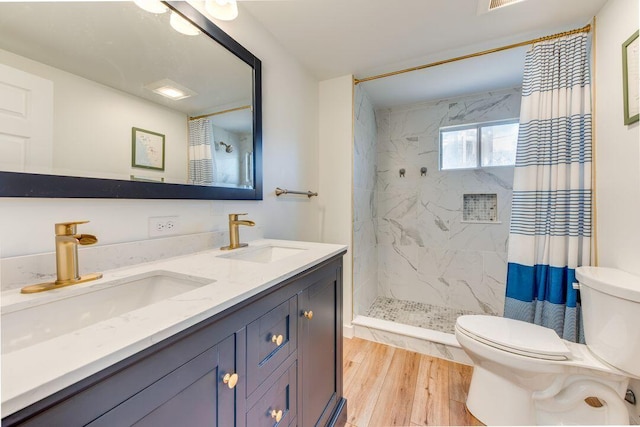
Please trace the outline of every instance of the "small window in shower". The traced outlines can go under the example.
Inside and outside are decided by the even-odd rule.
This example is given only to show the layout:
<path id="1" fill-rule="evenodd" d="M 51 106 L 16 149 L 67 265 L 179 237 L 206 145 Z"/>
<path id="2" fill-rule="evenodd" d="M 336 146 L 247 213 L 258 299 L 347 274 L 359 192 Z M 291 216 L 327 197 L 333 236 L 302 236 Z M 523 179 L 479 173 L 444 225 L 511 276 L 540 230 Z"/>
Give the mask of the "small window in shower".
<path id="1" fill-rule="evenodd" d="M 497 218 L 497 194 L 463 194 L 463 222 L 488 223 L 498 223 Z"/>
<path id="2" fill-rule="evenodd" d="M 444 127 L 440 129 L 440 169 L 444 170 L 502 166 L 511 166 L 515 164 L 515 157 L 519 125 L 517 119 L 497 122 L 489 122 L 467 125 Z"/>

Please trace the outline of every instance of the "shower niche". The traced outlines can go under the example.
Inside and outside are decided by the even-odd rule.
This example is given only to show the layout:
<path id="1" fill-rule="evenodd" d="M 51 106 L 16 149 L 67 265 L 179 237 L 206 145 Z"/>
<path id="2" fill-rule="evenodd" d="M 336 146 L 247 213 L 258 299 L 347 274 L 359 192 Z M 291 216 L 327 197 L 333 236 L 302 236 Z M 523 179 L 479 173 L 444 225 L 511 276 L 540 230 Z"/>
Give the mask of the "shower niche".
<path id="1" fill-rule="evenodd" d="M 497 212 L 497 194 L 463 194 L 463 217 L 461 221 L 471 223 L 498 223 Z"/>

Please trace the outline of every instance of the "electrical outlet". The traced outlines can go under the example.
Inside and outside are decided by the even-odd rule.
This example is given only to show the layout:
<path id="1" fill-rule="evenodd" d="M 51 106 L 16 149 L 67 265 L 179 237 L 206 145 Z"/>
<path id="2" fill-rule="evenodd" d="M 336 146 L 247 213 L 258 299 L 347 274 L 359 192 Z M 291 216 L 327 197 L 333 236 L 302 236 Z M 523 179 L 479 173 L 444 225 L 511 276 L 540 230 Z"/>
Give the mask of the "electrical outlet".
<path id="1" fill-rule="evenodd" d="M 165 216 L 163 217 L 149 217 L 148 228 L 149 233 L 149 237 L 153 237 L 173 235 L 178 234 L 179 224 L 179 216 Z"/>

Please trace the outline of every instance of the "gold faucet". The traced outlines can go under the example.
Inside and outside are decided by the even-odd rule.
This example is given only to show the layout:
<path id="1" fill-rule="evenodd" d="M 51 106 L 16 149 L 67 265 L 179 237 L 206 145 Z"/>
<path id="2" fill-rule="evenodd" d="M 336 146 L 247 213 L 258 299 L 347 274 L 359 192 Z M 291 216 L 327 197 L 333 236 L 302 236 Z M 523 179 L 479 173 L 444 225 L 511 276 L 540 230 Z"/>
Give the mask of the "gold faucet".
<path id="1" fill-rule="evenodd" d="M 240 214 L 229 214 L 229 231 L 230 245 L 222 247 L 221 250 L 231 250 L 239 248 L 249 246 L 245 243 L 240 243 L 239 232 L 239 225 L 252 226 L 256 225 L 253 221 L 247 220 L 238 220 L 238 215 L 248 215 L 245 213 Z"/>
<path id="2" fill-rule="evenodd" d="M 82 276 L 79 275 L 78 258 L 78 253 L 77 249 L 78 245 L 90 245 L 96 243 L 97 239 L 94 235 L 86 234 L 77 234 L 77 225 L 87 223 L 90 221 L 75 221 L 55 224 L 56 261 L 57 279 L 55 282 L 50 282 L 27 286 L 21 289 L 21 293 L 34 293 L 63 287 L 98 279 L 102 277 L 102 273 L 94 273 Z"/>

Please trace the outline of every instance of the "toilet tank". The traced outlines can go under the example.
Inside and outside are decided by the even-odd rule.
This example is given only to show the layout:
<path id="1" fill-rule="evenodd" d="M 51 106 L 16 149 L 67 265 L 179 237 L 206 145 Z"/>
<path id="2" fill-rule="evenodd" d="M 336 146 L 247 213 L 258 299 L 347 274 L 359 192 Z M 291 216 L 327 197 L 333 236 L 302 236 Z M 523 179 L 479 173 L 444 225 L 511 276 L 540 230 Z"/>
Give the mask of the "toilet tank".
<path id="1" fill-rule="evenodd" d="M 577 267 L 576 276 L 580 284 L 585 339 L 587 346 L 591 352 L 603 361 L 627 373 L 631 376 L 640 377 L 640 277 L 617 269 L 601 267 Z"/>

